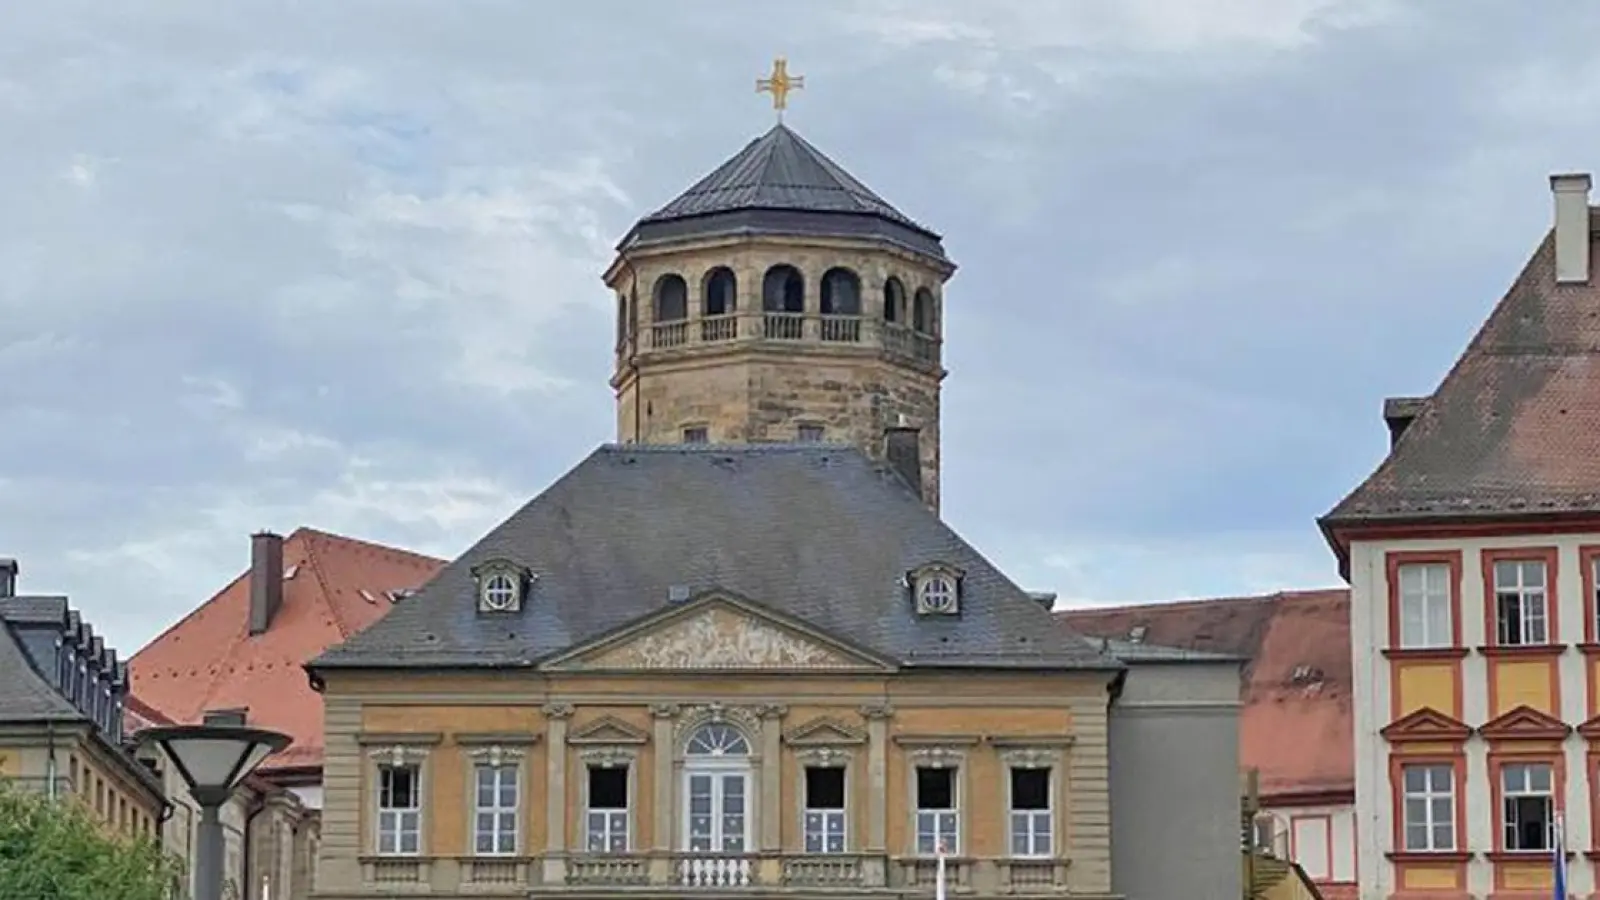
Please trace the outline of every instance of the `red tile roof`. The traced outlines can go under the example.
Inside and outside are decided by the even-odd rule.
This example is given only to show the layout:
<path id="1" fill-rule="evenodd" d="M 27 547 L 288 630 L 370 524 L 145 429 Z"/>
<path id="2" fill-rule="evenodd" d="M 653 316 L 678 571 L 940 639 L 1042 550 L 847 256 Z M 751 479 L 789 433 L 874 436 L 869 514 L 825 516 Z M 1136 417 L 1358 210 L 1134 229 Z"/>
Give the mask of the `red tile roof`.
<path id="1" fill-rule="evenodd" d="M 1553 236 L 1547 236 L 1433 394 L 1421 402 L 1419 413 L 1377 469 L 1321 520 L 1325 530 L 1366 523 L 1600 512 L 1600 366 L 1593 365 L 1600 342 L 1600 283 L 1557 284 Z M 1594 234 L 1600 226 L 1600 210 L 1591 210 L 1591 252 L 1600 253 Z"/>
<path id="2" fill-rule="evenodd" d="M 129 663 L 133 691 L 150 725 L 162 717 L 179 723 L 200 722 L 205 711 L 246 708 L 249 724 L 281 731 L 294 738 L 290 748 L 266 761 L 262 770 L 321 766 L 323 747 L 322 701 L 310 687 L 302 664 L 382 618 L 394 603 L 387 592 L 418 588 L 444 566 L 443 560 L 301 527 L 284 540 L 283 556 L 286 578 L 282 605 L 264 634 L 249 634 L 249 574 L 244 573 L 133 656 Z"/>
<path id="3" fill-rule="evenodd" d="M 1347 588 L 1279 593 L 1270 595 L 1064 611 L 1057 616 L 1078 632 L 1095 637 L 1128 639 L 1138 626 L 1146 629 L 1141 638 L 1146 643 L 1241 655 L 1251 660 L 1243 670 L 1243 709 L 1241 715 L 1241 766 L 1259 769 L 1262 802 L 1281 806 L 1302 798 L 1354 796 L 1349 593 Z"/>

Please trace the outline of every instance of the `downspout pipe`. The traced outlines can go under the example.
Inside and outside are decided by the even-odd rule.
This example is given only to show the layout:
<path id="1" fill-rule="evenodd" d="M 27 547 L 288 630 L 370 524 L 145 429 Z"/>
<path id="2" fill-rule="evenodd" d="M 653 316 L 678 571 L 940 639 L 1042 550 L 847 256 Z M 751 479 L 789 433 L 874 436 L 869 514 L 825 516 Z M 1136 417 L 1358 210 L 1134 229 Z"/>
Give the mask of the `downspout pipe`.
<path id="1" fill-rule="evenodd" d="M 53 803 L 57 798 L 57 787 L 56 783 L 58 768 L 55 750 L 55 735 L 54 722 L 46 720 L 47 746 L 46 787 L 46 795 L 48 800 Z"/>

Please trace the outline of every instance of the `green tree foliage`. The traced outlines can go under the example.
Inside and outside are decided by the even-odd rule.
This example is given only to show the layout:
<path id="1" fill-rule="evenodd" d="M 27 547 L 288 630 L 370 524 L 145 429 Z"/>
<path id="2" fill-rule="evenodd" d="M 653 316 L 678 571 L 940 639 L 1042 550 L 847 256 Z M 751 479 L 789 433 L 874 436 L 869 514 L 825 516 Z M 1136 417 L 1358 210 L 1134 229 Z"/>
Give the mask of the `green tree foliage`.
<path id="1" fill-rule="evenodd" d="M 7 900 L 169 900 L 175 896 L 180 868 L 176 859 L 164 855 L 154 841 L 113 836 L 94 822 L 72 797 L 52 801 L 41 794 L 22 793 L 0 780 L 0 898 Z"/>

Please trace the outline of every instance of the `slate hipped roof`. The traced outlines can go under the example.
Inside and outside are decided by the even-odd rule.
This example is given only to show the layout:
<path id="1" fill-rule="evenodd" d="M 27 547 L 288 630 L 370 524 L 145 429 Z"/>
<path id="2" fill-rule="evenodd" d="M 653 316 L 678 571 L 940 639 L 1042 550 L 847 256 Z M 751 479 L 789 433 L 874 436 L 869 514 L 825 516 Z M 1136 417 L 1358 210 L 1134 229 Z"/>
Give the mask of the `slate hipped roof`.
<path id="1" fill-rule="evenodd" d="M 1320 521 L 1325 531 L 1362 523 L 1588 514 L 1600 512 L 1600 287 L 1594 283 L 1556 284 L 1554 269 L 1554 234 L 1546 238 L 1447 375 L 1377 469 Z M 1600 218 L 1590 210 L 1591 245 Z"/>
<path id="2" fill-rule="evenodd" d="M 4 617 L 0 617 L 0 723 L 59 721 L 88 721 L 86 717 L 42 676 L 35 669 Z"/>
<path id="3" fill-rule="evenodd" d="M 464 553 L 389 616 L 313 662 L 311 667 L 530 667 L 667 608 L 674 586 L 693 596 L 719 591 L 733 593 L 905 666 L 969 667 L 1121 668 L 1091 642 L 1055 626 L 1049 613 L 931 513 L 894 471 L 848 446 L 772 444 L 749 447 L 604 445 Z M 963 569 L 960 616 L 916 616 L 903 579 L 920 565 L 937 562 Z M 473 568 L 496 559 L 527 567 L 535 576 L 520 613 L 478 613 Z"/>
<path id="4" fill-rule="evenodd" d="M 778 124 L 665 206 L 640 220 L 620 243 L 618 249 L 682 239 L 741 234 L 806 235 L 882 239 L 942 260 L 946 259 L 939 235 L 901 213 L 786 125 Z"/>

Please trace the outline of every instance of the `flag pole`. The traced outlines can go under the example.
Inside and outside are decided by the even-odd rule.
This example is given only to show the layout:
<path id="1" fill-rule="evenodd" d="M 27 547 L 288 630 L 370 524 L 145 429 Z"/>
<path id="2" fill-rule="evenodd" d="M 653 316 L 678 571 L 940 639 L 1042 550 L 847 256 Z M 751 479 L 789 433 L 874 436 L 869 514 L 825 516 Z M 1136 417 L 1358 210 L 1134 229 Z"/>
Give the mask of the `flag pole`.
<path id="1" fill-rule="evenodd" d="M 1553 827 L 1554 825 L 1553 894 L 1555 900 L 1569 900 L 1567 888 L 1567 865 L 1563 814 L 1558 811 L 1554 813 Z"/>
<path id="2" fill-rule="evenodd" d="M 946 848 L 944 842 L 940 841 L 936 848 L 936 881 L 935 900 L 946 900 L 946 861 L 945 856 Z"/>

